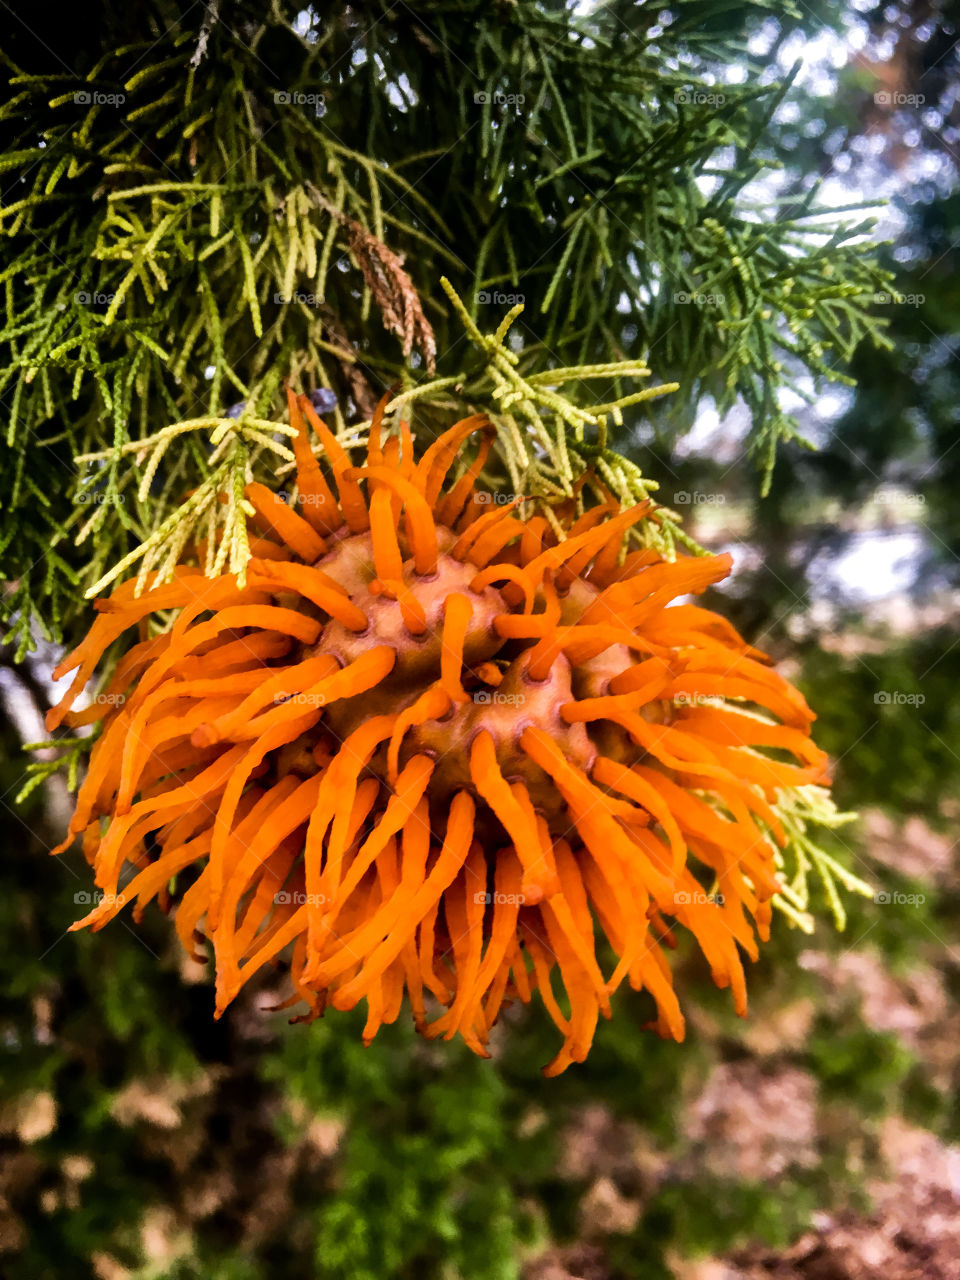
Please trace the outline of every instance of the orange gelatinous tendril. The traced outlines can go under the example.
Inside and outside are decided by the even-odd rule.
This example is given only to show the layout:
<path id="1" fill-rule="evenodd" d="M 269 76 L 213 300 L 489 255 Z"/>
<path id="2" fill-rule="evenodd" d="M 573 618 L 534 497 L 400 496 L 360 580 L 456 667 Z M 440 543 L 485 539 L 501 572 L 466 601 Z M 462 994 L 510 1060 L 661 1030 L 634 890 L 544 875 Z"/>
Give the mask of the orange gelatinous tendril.
<path id="1" fill-rule="evenodd" d="M 719 985 L 731 987 L 738 1012 L 745 1012 L 744 966 L 768 931 L 779 827 L 773 807 L 778 789 L 826 780 L 826 758 L 810 739 L 812 714 L 801 696 L 719 616 L 685 600 L 730 571 L 726 557 L 681 557 L 671 564 L 650 550 L 622 555 L 625 536 L 647 507 L 622 512 L 612 500 L 583 513 L 555 506 L 564 541 L 541 516 L 522 517 L 518 501 L 491 507 L 475 486 L 494 432 L 483 415 L 457 423 L 415 460 L 410 433 L 381 443 L 382 406 L 376 416 L 364 465 L 357 467 L 308 402 L 289 392 L 299 498 L 293 507 L 261 483 L 247 487 L 259 530 L 244 589 L 228 573 L 211 580 L 189 564 L 139 595 L 130 581 L 99 602 L 91 632 L 55 673 L 76 675 L 47 725 L 103 723 L 63 849 L 80 835 L 103 897 L 75 927 L 101 927 L 129 901 L 138 918 L 150 900 L 177 907 L 177 934 L 193 954 L 201 932 L 211 942 L 217 971 L 217 1017 L 260 967 L 288 952 L 293 996 L 307 1004 L 307 1018 L 367 1001 L 366 1040 L 397 1017 L 406 991 L 416 1026 L 427 1037 L 460 1035 L 474 1051 L 487 1056 L 491 1029 L 505 1003 L 539 996 L 564 1039 L 547 1075 L 583 1060 L 620 984 L 649 993 L 659 1033 L 681 1039 L 685 1030 L 666 957 L 679 925 L 693 936 Z M 93 708 L 70 710 L 104 653 L 129 628 L 139 635 Z M 150 615 L 179 609 L 172 631 L 144 639 Z M 455 481 L 448 475 L 473 435 L 480 448 Z"/>

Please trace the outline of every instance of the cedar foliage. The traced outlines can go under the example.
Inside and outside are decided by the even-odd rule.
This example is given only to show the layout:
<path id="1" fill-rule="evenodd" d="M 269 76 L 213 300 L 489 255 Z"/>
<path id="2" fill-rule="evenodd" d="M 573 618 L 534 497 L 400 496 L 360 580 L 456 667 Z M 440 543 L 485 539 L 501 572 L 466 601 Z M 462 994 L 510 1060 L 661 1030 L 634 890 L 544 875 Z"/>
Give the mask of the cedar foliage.
<path id="1" fill-rule="evenodd" d="M 600 366 L 610 385 L 569 383 L 571 399 L 588 405 L 623 400 L 634 388 L 607 365 L 649 363 L 660 381 L 680 383 L 675 396 L 631 406 L 621 439 L 645 422 L 668 436 L 690 423 L 699 396 L 710 393 L 722 409 L 742 400 L 753 419 L 749 445 L 768 477 L 777 443 L 796 434 L 796 422 L 777 405 L 782 387 L 843 377 L 842 364 L 865 333 L 880 335 L 867 307 L 885 276 L 863 250 L 864 221 L 818 214 L 815 183 L 778 201 L 762 181 L 778 165 L 766 135 L 788 87 L 743 48 L 743 34 L 782 5 L 682 3 L 666 14 L 655 4 L 604 4 L 586 11 L 529 1 L 337 4 L 302 12 L 290 4 L 118 4 L 106 0 L 38 42 L 15 24 L 2 51 L 9 84 L 0 120 L 4 317 L 0 335 L 0 388 L 4 409 L 0 546 L 9 583 L 1 606 L 22 654 L 36 635 L 76 636 L 85 589 L 171 518 L 185 495 L 224 461 L 201 433 L 187 433 L 154 473 L 130 447 L 176 422 L 275 417 L 283 378 L 336 391 L 338 428 L 365 416 L 387 385 L 422 386 L 438 353 L 441 388 L 420 400 L 423 415 L 460 397 L 496 409 L 482 377 L 489 353 L 471 346 L 438 280 L 446 274 L 486 333 L 518 295 L 526 306 L 512 339 L 521 373 L 573 365 Z M 231 472 L 265 466 L 256 442 L 239 430 L 227 448 Z M 743 84 L 724 80 L 732 58 L 748 70 Z"/>

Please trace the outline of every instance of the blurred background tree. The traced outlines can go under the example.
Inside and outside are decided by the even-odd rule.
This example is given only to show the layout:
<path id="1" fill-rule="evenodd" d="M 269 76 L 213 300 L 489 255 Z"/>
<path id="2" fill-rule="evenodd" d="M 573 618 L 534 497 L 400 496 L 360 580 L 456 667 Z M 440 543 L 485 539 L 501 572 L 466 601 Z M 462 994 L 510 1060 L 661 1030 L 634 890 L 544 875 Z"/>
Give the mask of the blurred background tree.
<path id="1" fill-rule="evenodd" d="M 10 80 L 0 124 L 5 313 L 0 334 L 0 545 L 4 559 L 3 883 L 0 1271 L 20 1278 L 247 1277 L 696 1277 L 722 1255 L 727 1276 L 949 1276 L 959 1252 L 949 1142 L 957 1138 L 956 861 L 952 829 L 960 796 L 956 551 L 958 154 L 957 5 L 642 4 L 378 3 L 298 9 L 295 5 L 78 4 L 51 25 L 11 13 L 2 45 Z M 522 1010 L 492 1065 L 394 1026 L 365 1051 L 348 1016 L 290 1029 L 271 1004 L 270 976 L 219 1024 L 200 968 L 177 957 L 162 918 L 92 936 L 65 935 L 87 883 L 81 857 L 43 860 L 63 820 L 64 784 L 54 777 L 14 805 L 28 775 L 20 743 L 40 738 L 53 650 L 86 626 L 85 588 L 155 530 L 212 468 L 208 438 L 196 431 L 150 475 L 133 445 L 181 419 L 274 418 L 283 377 L 327 395 L 343 430 L 395 382 L 408 391 L 451 378 L 418 404 L 422 429 L 491 394 L 487 366 L 437 284 L 447 274 L 484 334 L 523 296 L 513 339 L 523 370 L 645 358 L 655 383 L 679 382 L 678 392 L 626 407 L 615 441 L 710 549 L 734 549 L 738 568 L 720 605 L 750 637 L 793 666 L 820 715 L 819 739 L 836 757 L 838 799 L 865 815 L 847 850 L 880 897 L 856 906 L 841 938 L 780 929 L 755 978 L 751 1023 L 739 1025 L 691 963 L 700 1008 L 683 1049 L 645 1034 L 643 1000 L 628 995 L 586 1064 L 545 1085 L 546 1027 Z M 566 388 L 586 407 L 630 394 L 636 385 L 611 377 Z M 861 205 L 890 199 L 873 230 Z"/>

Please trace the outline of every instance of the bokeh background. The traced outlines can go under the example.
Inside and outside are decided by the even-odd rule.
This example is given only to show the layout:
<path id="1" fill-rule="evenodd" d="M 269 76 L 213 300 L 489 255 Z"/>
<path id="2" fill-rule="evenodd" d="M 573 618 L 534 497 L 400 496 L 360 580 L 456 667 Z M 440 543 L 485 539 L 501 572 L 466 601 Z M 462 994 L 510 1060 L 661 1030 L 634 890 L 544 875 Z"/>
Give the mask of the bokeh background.
<path id="1" fill-rule="evenodd" d="M 859 384 L 795 406 L 817 452 L 786 447 L 766 498 L 742 454 L 746 415 L 720 414 L 705 400 L 679 442 L 639 431 L 628 447 L 708 547 L 735 551 L 736 575 L 714 603 L 783 664 L 819 711 L 818 740 L 836 759 L 836 798 L 861 817 L 838 835 L 850 865 L 877 888 L 873 899 L 852 899 L 843 934 L 824 919 L 811 937 L 778 922 L 774 941 L 751 975 L 751 1018 L 739 1022 L 697 961 L 680 959 L 691 1027 L 686 1045 L 663 1044 L 643 1030 L 643 1001 L 624 993 L 586 1063 L 546 1083 L 537 1068 L 551 1056 L 553 1033 L 536 1009 L 508 1013 L 491 1064 L 478 1061 L 459 1044 L 424 1044 L 400 1024 L 363 1049 L 356 1017 L 336 1015 L 304 1028 L 266 1010 L 277 994 L 268 975 L 215 1024 L 207 975 L 177 953 L 166 921 L 151 912 L 139 931 L 120 921 L 96 936 L 66 934 L 90 882 L 79 854 L 49 860 L 70 805 L 56 778 L 15 805 L 27 764 L 20 744 L 39 739 L 54 651 L 45 645 L 18 667 L 0 650 L 0 969 L 0 1274 L 13 1280 L 318 1277 L 370 1280 L 734 1279 L 947 1280 L 960 1275 L 960 1150 L 956 1104 L 960 1055 L 957 818 L 960 808 L 960 327 L 960 7 L 950 3 L 806 5 L 807 29 L 789 33 L 772 17 L 754 28 L 753 49 L 786 68 L 803 59 L 795 91 L 778 112 L 776 136 L 785 193 L 819 173 L 829 202 L 887 199 L 877 233 L 895 282 L 874 300 L 889 322 L 890 350 L 861 349 L 853 370 Z"/>

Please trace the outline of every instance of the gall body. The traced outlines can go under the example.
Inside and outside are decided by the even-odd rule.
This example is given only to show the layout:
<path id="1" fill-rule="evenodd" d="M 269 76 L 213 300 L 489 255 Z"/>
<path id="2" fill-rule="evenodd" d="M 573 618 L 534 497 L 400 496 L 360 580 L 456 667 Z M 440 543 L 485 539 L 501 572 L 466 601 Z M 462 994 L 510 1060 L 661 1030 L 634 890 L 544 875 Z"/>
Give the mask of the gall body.
<path id="1" fill-rule="evenodd" d="M 718 985 L 730 987 L 739 1013 L 747 1008 L 741 953 L 753 959 L 768 932 L 781 828 L 774 807 L 779 789 L 825 780 L 825 758 L 809 737 L 812 714 L 799 694 L 719 616 L 687 601 L 729 573 L 729 556 L 662 559 L 654 550 L 626 550 L 627 531 L 650 511 L 609 502 L 578 514 L 574 502 L 528 518 L 476 488 L 493 432 L 482 416 L 456 424 L 417 458 L 408 429 L 384 443 L 375 418 L 364 464 L 356 467 L 304 397 L 289 396 L 298 476 L 293 503 L 259 483 L 246 487 L 259 526 L 243 588 L 232 574 L 209 579 L 188 563 L 138 595 L 131 580 L 100 601 L 90 634 L 56 671 L 75 678 L 47 725 L 103 723 L 64 846 L 80 835 L 103 898 L 77 926 L 101 927 L 126 904 L 173 906 L 180 941 L 194 955 L 204 935 L 214 951 L 218 1016 L 262 966 L 287 956 L 294 1003 L 305 1002 L 308 1017 L 367 1001 L 366 1040 L 399 1015 L 406 998 L 417 1028 L 428 1037 L 459 1035 L 481 1055 L 503 1005 L 538 994 L 564 1039 L 547 1075 L 583 1058 L 621 983 L 650 992 L 659 1033 L 682 1039 L 684 1026 L 667 959 L 677 927 L 692 932 Z M 132 627 L 139 635 L 92 708 L 70 711 L 106 650 Z M 453 464 L 476 442 L 473 460 L 454 481 Z M 149 620 L 175 610 L 169 628 L 155 632 Z M 307 422 L 319 438 L 325 465 L 312 453 Z"/>

